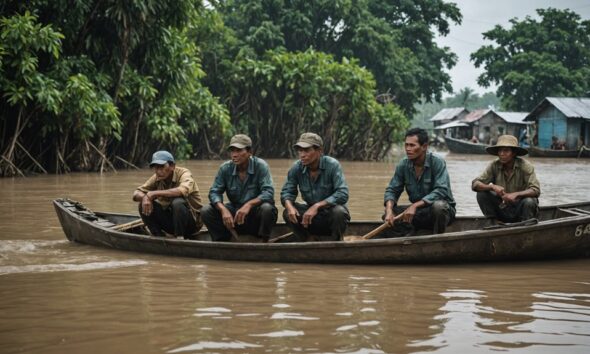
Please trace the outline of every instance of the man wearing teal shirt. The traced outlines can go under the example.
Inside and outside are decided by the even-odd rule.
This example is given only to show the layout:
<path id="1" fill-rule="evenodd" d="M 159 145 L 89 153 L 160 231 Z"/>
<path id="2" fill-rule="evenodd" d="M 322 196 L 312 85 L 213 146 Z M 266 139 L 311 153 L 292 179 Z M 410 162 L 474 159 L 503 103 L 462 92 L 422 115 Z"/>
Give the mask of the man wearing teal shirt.
<path id="1" fill-rule="evenodd" d="M 323 155 L 323 141 L 319 135 L 312 133 L 303 133 L 294 147 L 298 151 L 299 159 L 291 168 L 288 173 L 287 179 L 281 191 L 281 202 L 285 208 L 283 218 L 295 235 L 295 241 L 303 242 L 308 240 L 311 235 L 317 236 L 322 241 L 334 241 L 341 240 L 350 219 L 350 215 L 346 205 L 348 198 L 348 188 L 339 162 L 334 158 Z M 298 194 L 298 188 L 305 203 L 295 202 Z"/>
<path id="2" fill-rule="evenodd" d="M 410 224 L 414 230 L 421 229 L 427 229 L 432 230 L 434 234 L 445 232 L 447 226 L 454 220 L 456 211 L 451 189 L 449 176 L 445 161 L 441 158 L 427 151 L 428 147 L 428 134 L 424 129 L 414 128 L 407 131 L 405 135 L 405 145 L 406 157 L 400 161 L 396 167 L 395 173 L 386 189 L 384 196 L 385 210 L 384 220 L 395 229 L 401 229 L 400 223 Z M 412 204 L 405 208 L 397 205 L 398 200 L 405 187 L 407 193 Z"/>
<path id="3" fill-rule="evenodd" d="M 231 161 L 226 162 L 221 165 L 209 193 L 210 204 L 204 206 L 201 212 L 201 217 L 208 229 L 213 241 L 229 241 L 231 237 L 231 231 L 259 236 L 265 243 L 269 239 L 272 229 L 277 219 L 278 211 L 274 204 L 274 188 L 268 164 L 262 159 L 252 156 L 252 141 L 247 135 L 239 134 L 232 137 L 229 147 L 231 154 Z M 223 204 L 223 197 L 225 191 L 230 202 Z"/>

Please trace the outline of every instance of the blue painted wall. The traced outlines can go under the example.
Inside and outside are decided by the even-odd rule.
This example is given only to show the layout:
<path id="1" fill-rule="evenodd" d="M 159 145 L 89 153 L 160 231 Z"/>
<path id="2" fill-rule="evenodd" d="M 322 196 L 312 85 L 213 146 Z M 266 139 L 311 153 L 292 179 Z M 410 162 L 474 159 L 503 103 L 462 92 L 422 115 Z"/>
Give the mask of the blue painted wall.
<path id="1" fill-rule="evenodd" d="M 552 136 L 557 136 L 559 140 L 566 141 L 568 140 L 567 118 L 558 110 L 554 107 L 550 106 L 539 115 L 538 120 L 538 146 L 544 148 L 550 148 L 552 141 Z"/>

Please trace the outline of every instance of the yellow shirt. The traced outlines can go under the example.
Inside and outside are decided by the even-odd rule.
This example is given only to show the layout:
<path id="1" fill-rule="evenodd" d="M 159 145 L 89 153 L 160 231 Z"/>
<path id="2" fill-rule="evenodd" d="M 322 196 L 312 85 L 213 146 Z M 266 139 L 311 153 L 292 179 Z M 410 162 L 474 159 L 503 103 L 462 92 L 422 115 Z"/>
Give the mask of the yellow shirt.
<path id="1" fill-rule="evenodd" d="M 156 190 L 165 190 L 175 188 L 177 188 L 181 191 L 182 195 L 187 201 L 197 226 L 202 225 L 200 218 L 200 211 L 203 206 L 198 186 L 194 180 L 191 173 L 188 169 L 180 167 L 175 167 L 171 180 L 164 180 L 158 181 L 155 174 L 148 179 L 145 183 L 136 189 L 145 193 Z M 165 197 L 158 197 L 157 200 L 163 207 L 169 206 L 171 202 L 171 198 Z"/>

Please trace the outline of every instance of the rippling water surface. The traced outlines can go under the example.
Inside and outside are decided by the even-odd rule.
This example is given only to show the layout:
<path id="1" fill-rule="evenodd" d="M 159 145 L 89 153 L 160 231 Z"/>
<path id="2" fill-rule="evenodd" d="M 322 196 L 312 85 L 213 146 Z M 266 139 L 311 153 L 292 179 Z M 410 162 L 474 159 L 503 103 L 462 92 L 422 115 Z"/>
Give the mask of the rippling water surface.
<path id="1" fill-rule="evenodd" d="M 407 353 L 411 352 L 462 353 L 514 352 L 519 353 L 586 353 L 590 351 L 590 259 L 517 263 L 414 266 L 348 266 L 229 262 L 179 258 L 113 251 L 66 242 L 50 202 L 54 198 L 65 196 L 82 201 L 91 209 L 135 213 L 135 205 L 130 198 L 132 190 L 149 176 L 150 170 L 104 174 L 72 174 L 65 176 L 41 176 L 23 179 L 0 179 L 0 299 L 0 353 Z M 541 205 L 590 200 L 590 160 L 565 160 L 533 159 L 542 187 Z M 396 163 L 343 162 L 351 192 L 350 207 L 353 219 L 376 220 L 381 216 L 383 191 Z M 460 216 L 480 214 L 469 182 L 485 167 L 489 157 L 448 154 L 447 161 Z M 190 161 L 183 164 L 192 170 L 203 193 L 207 193 L 220 161 Z M 270 160 L 275 184 L 279 190 L 292 160 Z"/>

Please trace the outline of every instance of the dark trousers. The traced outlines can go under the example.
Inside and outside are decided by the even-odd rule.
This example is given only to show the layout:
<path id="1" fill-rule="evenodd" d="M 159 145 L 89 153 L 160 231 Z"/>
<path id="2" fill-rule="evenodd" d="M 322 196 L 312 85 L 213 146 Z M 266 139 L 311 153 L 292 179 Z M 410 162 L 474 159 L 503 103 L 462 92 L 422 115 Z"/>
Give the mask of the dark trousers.
<path id="1" fill-rule="evenodd" d="M 538 199 L 536 198 L 523 198 L 519 200 L 514 204 L 508 205 L 502 203 L 502 199 L 493 192 L 487 191 L 482 192 L 477 192 L 477 203 L 485 217 L 497 219 L 503 222 L 517 222 L 531 219 L 537 217 L 539 212 Z"/>
<path id="2" fill-rule="evenodd" d="M 299 222 L 294 224 L 289 220 L 286 208 L 283 213 L 283 217 L 286 223 L 296 236 L 289 239 L 294 242 L 303 242 L 307 241 L 308 237 L 312 235 L 319 237 L 320 241 L 337 241 L 341 240 L 346 230 L 350 217 L 348 209 L 341 205 L 337 205 L 327 208 L 320 209 L 317 215 L 312 219 L 312 223 L 306 228 L 301 224 L 303 215 L 309 207 L 307 204 L 297 203 L 293 203 L 300 215 L 298 219 Z"/>
<path id="3" fill-rule="evenodd" d="M 139 213 L 144 223 L 149 229 L 151 234 L 155 236 L 165 236 L 163 231 L 176 236 L 183 236 L 188 239 L 194 239 L 193 235 L 197 230 L 197 226 L 193 217 L 189 206 L 187 202 L 184 198 L 178 197 L 173 199 L 169 206 L 166 208 L 156 201 L 153 202 L 153 207 L 151 215 L 144 215 L 142 212 L 142 204 L 139 202 Z"/>
<path id="4" fill-rule="evenodd" d="M 455 219 L 455 211 L 446 201 L 438 200 L 430 205 L 417 209 L 412 221 L 411 225 L 400 221 L 396 221 L 393 228 L 387 230 L 381 234 L 379 238 L 383 238 L 404 236 L 412 233 L 416 230 L 421 229 L 432 230 L 433 234 L 443 233 L 446 231 L 446 227 Z M 393 210 L 396 216 L 404 212 L 408 206 L 395 206 Z"/>
<path id="5" fill-rule="evenodd" d="M 258 236 L 264 240 L 268 240 L 272 232 L 272 228 L 276 223 L 278 216 L 278 210 L 273 204 L 264 202 L 260 205 L 253 207 L 245 219 L 244 224 L 240 225 L 235 224 L 235 229 L 238 234 L 248 234 Z M 229 241 L 232 235 L 223 223 L 221 213 L 214 205 L 208 204 L 201 209 L 201 217 L 204 223 L 207 227 L 213 241 Z M 234 217 L 238 209 L 230 203 L 225 203 L 226 207 Z"/>

